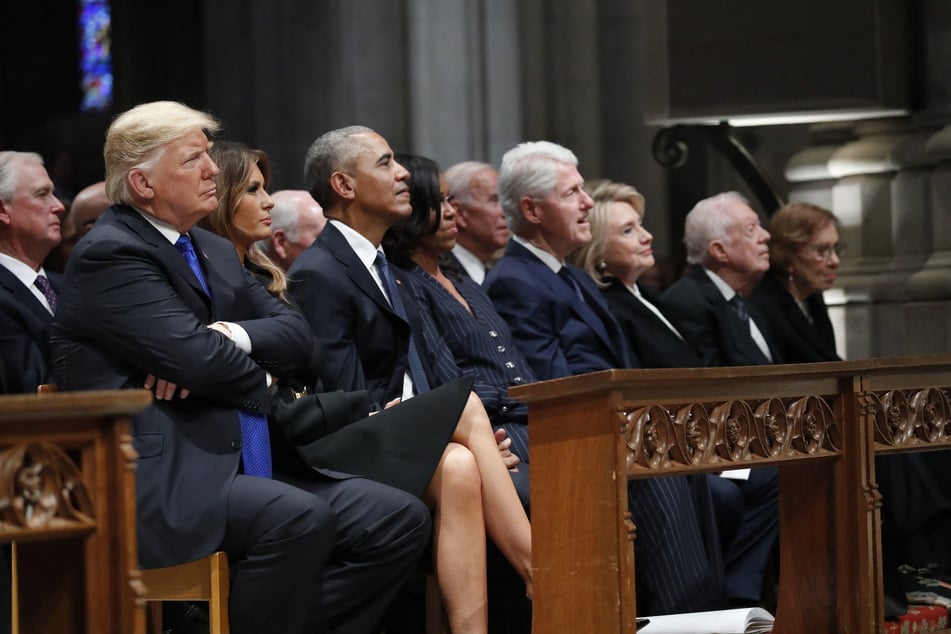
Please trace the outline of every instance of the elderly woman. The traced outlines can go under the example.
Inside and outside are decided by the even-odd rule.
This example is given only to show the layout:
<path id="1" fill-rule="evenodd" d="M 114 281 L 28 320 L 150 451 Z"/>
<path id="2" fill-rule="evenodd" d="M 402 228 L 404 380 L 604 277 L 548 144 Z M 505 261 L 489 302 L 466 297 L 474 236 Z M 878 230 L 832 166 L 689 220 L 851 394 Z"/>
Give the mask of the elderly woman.
<path id="1" fill-rule="evenodd" d="M 840 243 L 836 217 L 828 210 L 808 203 L 791 203 L 780 208 L 772 217 L 769 230 L 772 237 L 769 245 L 770 269 L 750 299 L 767 318 L 776 345 L 787 363 L 796 363 L 840 360 L 836 350 L 834 334 L 821 293 L 831 288 L 836 279 L 843 247 Z"/>
<path id="2" fill-rule="evenodd" d="M 652 236 L 642 224 L 646 200 L 633 186 L 605 181 L 595 185 L 590 194 L 595 204 L 588 216 L 593 240 L 571 256 L 572 260 L 589 274 L 601 289 L 615 317 L 643 367 L 702 367 L 703 363 L 698 355 L 660 310 L 656 293 L 648 286 L 638 284 L 638 278 L 654 266 Z"/>

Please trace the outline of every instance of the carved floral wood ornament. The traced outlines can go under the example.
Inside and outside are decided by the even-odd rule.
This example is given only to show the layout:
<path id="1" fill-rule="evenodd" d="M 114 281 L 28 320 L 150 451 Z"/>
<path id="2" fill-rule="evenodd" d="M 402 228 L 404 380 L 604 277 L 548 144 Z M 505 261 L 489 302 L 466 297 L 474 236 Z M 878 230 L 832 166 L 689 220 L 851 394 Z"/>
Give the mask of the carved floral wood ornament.
<path id="1" fill-rule="evenodd" d="M 79 470 L 67 454 L 56 446 L 46 443 L 19 444 L 0 452 L 0 531 L 6 525 L 19 528 L 55 527 L 79 524 L 86 526 L 94 525 L 94 513 L 91 498 Z"/>
<path id="2" fill-rule="evenodd" d="M 838 424 L 828 403 L 822 397 L 806 396 L 798 399 L 768 399 L 756 401 L 733 400 L 720 403 L 694 403 L 667 406 L 656 404 L 638 408 L 620 410 L 622 437 L 626 439 L 628 472 L 631 476 L 641 469 L 669 468 L 678 464 L 686 466 L 742 466 L 754 462 L 759 458 L 776 458 L 839 453 L 840 448 Z"/>

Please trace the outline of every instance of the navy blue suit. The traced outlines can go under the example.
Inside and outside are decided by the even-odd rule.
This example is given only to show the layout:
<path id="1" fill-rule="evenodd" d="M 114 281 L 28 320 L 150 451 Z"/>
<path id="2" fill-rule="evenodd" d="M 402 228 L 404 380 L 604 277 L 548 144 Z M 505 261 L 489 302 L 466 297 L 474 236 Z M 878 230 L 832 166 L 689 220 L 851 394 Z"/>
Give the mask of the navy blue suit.
<path id="1" fill-rule="evenodd" d="M 304 318 L 272 296 L 240 265 L 231 242 L 196 227 L 190 233 L 210 291 L 210 298 L 179 251 L 137 211 L 118 204 L 107 211 L 72 253 L 54 324 L 53 351 L 56 382 L 63 389 L 117 389 L 141 387 L 148 373 L 190 389 L 189 398 L 158 401 L 132 419 L 133 443 L 139 455 L 136 474 L 139 553 L 143 567 L 167 566 L 196 559 L 223 548 L 232 562 L 231 624 L 234 632 L 373 632 L 393 594 L 390 588 L 408 573 L 428 539 L 428 511 L 414 496 L 366 480 L 337 474 L 284 474 L 281 463 L 274 463 L 274 480 L 241 475 L 240 410 L 267 414 L 271 403 L 265 373 L 286 377 L 303 370 L 311 358 L 313 340 Z M 247 355 L 226 336 L 205 326 L 219 320 L 237 323 L 249 334 L 253 351 Z"/>
<path id="2" fill-rule="evenodd" d="M 621 330 L 593 281 L 578 268 L 567 266 L 584 299 L 583 304 L 574 289 L 524 246 L 511 241 L 502 258 L 489 274 L 483 287 L 511 329 L 516 342 L 540 381 L 613 368 L 638 367 Z M 637 527 L 636 552 L 638 608 L 641 613 L 655 614 L 723 608 L 722 568 L 719 555 L 720 545 L 714 531 L 706 531 L 701 527 L 710 524 L 701 518 L 713 516 L 705 479 L 669 477 L 629 481 L 629 508 Z"/>
<path id="3" fill-rule="evenodd" d="M 749 324 L 743 322 L 701 266 L 694 265 L 662 295 L 662 311 L 697 350 L 706 366 L 766 365 L 772 363 L 758 347 L 750 334 Z M 749 480 L 711 479 L 718 487 L 714 492 L 720 511 L 740 505 L 745 509 L 737 534 L 727 547 L 724 555 L 727 577 L 727 591 L 732 599 L 757 603 L 762 597 L 763 578 L 778 535 L 778 470 L 771 467 L 752 469 Z M 773 363 L 783 363 L 783 357 L 772 339 L 770 324 L 756 306 L 751 304 L 748 311 L 768 344 Z M 738 503 L 737 488 L 743 500 Z M 724 518 L 721 522 L 729 522 L 731 518 Z"/>
<path id="4" fill-rule="evenodd" d="M 0 393 L 34 393 L 38 385 L 52 382 L 49 365 L 50 355 L 50 329 L 53 319 L 52 315 L 23 283 L 6 268 L 0 265 L 0 366 L 4 369 L 0 383 Z M 59 290 L 59 276 L 50 273 L 49 278 L 55 289 Z"/>
<path id="5" fill-rule="evenodd" d="M 422 326 L 410 286 L 400 269 L 391 266 L 407 314 L 408 322 L 397 315 L 344 236 L 332 223 L 328 223 L 317 240 L 297 257 L 288 274 L 291 281 L 290 294 L 315 333 L 321 352 L 320 380 L 325 390 L 369 390 L 371 402 L 378 408 L 402 395 L 404 375 L 408 367 L 408 342 L 414 334 L 417 347 L 421 352 L 427 377 L 432 387 L 439 384 L 430 363 L 426 363 L 425 342 L 422 338 Z"/>
<path id="6" fill-rule="evenodd" d="M 527 249 L 513 240 L 509 242 L 503 257 L 489 273 L 483 286 L 501 316 L 506 320 L 522 353 L 538 378 L 544 380 L 612 368 L 638 367 L 636 360 L 632 360 L 622 333 L 593 281 L 582 271 L 570 265 L 565 265 L 585 295 L 585 303 L 580 302 L 570 286 Z"/>

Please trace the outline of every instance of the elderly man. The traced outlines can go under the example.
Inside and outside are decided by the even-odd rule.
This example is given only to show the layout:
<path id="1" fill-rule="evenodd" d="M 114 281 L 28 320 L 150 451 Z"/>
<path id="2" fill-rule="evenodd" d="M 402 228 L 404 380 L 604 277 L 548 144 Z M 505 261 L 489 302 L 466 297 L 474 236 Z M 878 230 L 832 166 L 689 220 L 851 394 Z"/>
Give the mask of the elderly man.
<path id="1" fill-rule="evenodd" d="M 671 286 L 662 297 L 663 309 L 687 340 L 697 348 L 707 366 L 724 366 L 781 363 L 776 351 L 769 343 L 767 323 L 745 299 L 750 294 L 769 267 L 768 232 L 762 226 L 758 216 L 738 193 L 728 192 L 698 202 L 686 218 L 684 239 L 687 249 L 687 261 L 691 265 L 683 277 Z"/>
<path id="2" fill-rule="evenodd" d="M 702 200 L 689 212 L 685 221 L 685 241 L 689 266 L 685 274 L 664 293 L 661 301 L 665 313 L 708 366 L 756 365 L 782 362 L 776 347 L 771 345 L 767 322 L 746 299 L 769 267 L 768 243 L 770 236 L 744 198 L 735 192 L 727 192 Z M 759 603 L 763 598 L 764 575 L 778 534 L 777 470 L 773 468 L 760 468 L 727 475 L 733 478 L 710 479 L 719 507 L 744 508 L 738 527 L 735 519 L 721 515 L 721 535 L 736 535 L 724 545 L 728 594 L 735 603 Z"/>
<path id="3" fill-rule="evenodd" d="M 499 201 L 498 186 L 498 173 L 494 167 L 485 163 L 469 161 L 452 165 L 445 173 L 450 200 L 457 212 L 456 223 L 458 230 L 457 241 L 449 257 L 455 259 L 463 271 L 478 284 L 483 284 L 488 264 L 496 252 L 506 245 L 509 238 L 509 229 Z"/>
<path id="4" fill-rule="evenodd" d="M 594 203 L 586 192 L 575 154 L 560 145 L 544 141 L 521 144 L 503 155 L 498 184 L 503 208 L 514 235 L 503 256 L 486 278 L 485 289 L 511 328 L 515 341 L 540 381 L 612 368 L 637 367 L 624 336 L 591 278 L 564 260 L 569 253 L 592 239 L 587 216 Z M 713 609 L 724 606 L 720 552 L 706 479 L 678 477 L 630 482 L 630 511 L 637 524 L 636 554 L 639 610 L 655 614 Z"/>
<path id="5" fill-rule="evenodd" d="M 143 567 L 169 566 L 197 559 L 221 548 L 230 555 L 232 580 L 229 610 L 233 633 L 292 632 L 375 632 L 387 604 L 428 541 L 430 520 L 425 506 L 413 496 L 366 479 L 273 463 L 267 418 L 271 377 L 291 376 L 307 365 L 315 343 L 304 319 L 257 284 L 240 265 L 232 243 L 194 226 L 218 205 L 214 178 L 219 169 L 209 156 L 208 134 L 220 128 L 215 118 L 171 101 L 139 105 L 116 118 L 107 132 L 104 150 L 108 196 L 117 202 L 75 247 L 55 323 L 56 379 L 64 389 L 154 388 L 155 403 L 133 418 L 133 442 L 139 456 L 136 473 L 139 556 Z"/>
<path id="6" fill-rule="evenodd" d="M 272 234 L 270 239 L 260 241 L 258 245 L 276 262 L 287 271 L 300 253 L 314 242 L 322 231 L 327 221 L 320 206 L 306 190 L 282 190 L 270 195 L 275 205 L 271 210 L 271 226 Z"/>
<path id="7" fill-rule="evenodd" d="M 49 361 L 50 357 L 49 338 L 53 315 L 57 307 L 58 276 L 46 274 L 42 262 L 61 239 L 61 218 L 65 206 L 53 195 L 53 184 L 38 154 L 17 152 L 0 152 L 0 362 L 7 370 L 3 390 L 10 393 L 35 392 L 38 385 L 50 382 Z"/>

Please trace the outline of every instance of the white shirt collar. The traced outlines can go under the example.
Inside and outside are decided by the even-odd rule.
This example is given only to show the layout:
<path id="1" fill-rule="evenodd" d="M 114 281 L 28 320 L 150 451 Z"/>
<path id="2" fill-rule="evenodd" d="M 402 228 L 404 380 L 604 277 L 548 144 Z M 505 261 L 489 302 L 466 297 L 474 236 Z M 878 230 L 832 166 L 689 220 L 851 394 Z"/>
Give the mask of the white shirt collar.
<path id="1" fill-rule="evenodd" d="M 172 244 L 174 245 L 182 234 L 178 230 L 148 214 L 136 208 L 135 210 L 150 224 L 165 238 Z"/>
<path id="2" fill-rule="evenodd" d="M 38 275 L 46 275 L 42 265 L 38 271 L 33 270 L 29 265 L 16 258 L 4 253 L 0 253 L 0 264 L 7 269 L 28 288 L 33 285 Z"/>
<path id="3" fill-rule="evenodd" d="M 478 284 L 482 284 L 486 274 L 486 268 L 480 259 L 474 254 L 458 243 L 452 249 L 453 254 L 472 279 Z"/>
<path id="4" fill-rule="evenodd" d="M 346 224 L 336 219 L 332 219 L 328 221 L 335 226 L 341 233 L 365 267 L 372 272 L 374 272 L 374 264 L 378 251 L 378 247 L 374 245 L 364 236 Z"/>
<path id="5" fill-rule="evenodd" d="M 565 263 L 550 253 L 534 245 L 517 235 L 513 235 L 511 239 L 527 249 L 538 258 L 556 274 L 562 269 Z"/>
<path id="6" fill-rule="evenodd" d="M 737 293 L 730 285 L 714 272 L 705 267 L 701 267 L 704 272 L 720 291 L 726 301 L 729 302 Z"/>
<path id="7" fill-rule="evenodd" d="M 0 253 L 0 265 L 9 270 L 44 307 L 51 313 L 53 312 L 51 307 L 45 296 L 35 284 L 36 278 L 40 275 L 46 276 L 45 269 L 41 266 L 38 271 L 34 271 L 29 265 L 13 257 L 6 254 Z"/>

